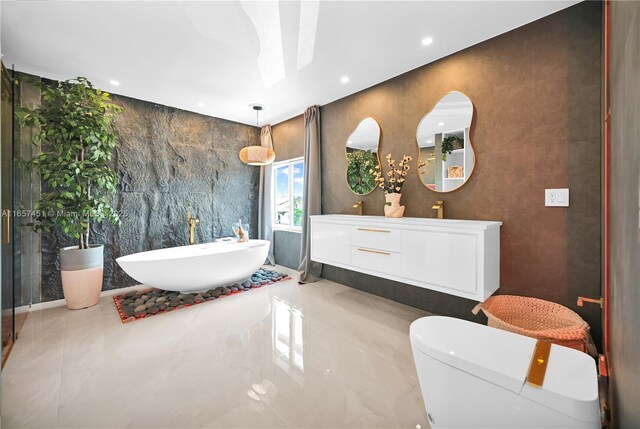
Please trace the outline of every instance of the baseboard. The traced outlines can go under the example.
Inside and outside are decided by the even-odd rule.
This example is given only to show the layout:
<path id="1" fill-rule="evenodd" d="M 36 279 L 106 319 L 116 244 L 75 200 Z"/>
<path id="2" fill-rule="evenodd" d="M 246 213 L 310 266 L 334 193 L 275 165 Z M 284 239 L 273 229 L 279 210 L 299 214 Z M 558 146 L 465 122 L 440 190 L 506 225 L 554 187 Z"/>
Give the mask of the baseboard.
<path id="1" fill-rule="evenodd" d="M 38 303 L 33 304 L 29 306 L 23 306 L 15 308 L 16 314 L 33 311 L 39 311 L 57 307 L 65 306 L 66 304 L 64 299 L 56 300 Z M 141 284 L 137 285 L 123 288 L 102 291 L 100 295 L 101 298 L 105 297 L 109 297 L 114 295 L 126 293 L 134 290 L 147 289 L 150 287 Z"/>

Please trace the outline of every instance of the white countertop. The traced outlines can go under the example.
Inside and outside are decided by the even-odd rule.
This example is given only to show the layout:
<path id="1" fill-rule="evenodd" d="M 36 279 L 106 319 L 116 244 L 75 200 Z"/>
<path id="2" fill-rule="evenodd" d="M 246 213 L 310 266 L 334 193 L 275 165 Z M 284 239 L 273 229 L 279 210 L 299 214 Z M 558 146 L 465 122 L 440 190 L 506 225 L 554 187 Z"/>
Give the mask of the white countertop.
<path id="1" fill-rule="evenodd" d="M 503 222 L 495 221 L 467 220 L 449 219 L 425 218 L 406 217 L 400 218 L 389 218 L 382 216 L 364 216 L 336 214 L 324 214 L 322 215 L 315 215 L 309 216 L 315 220 L 328 221 L 338 223 L 346 222 L 351 223 L 358 223 L 385 224 L 391 226 L 401 226 L 405 225 L 435 227 L 471 229 L 487 229 L 500 227 Z"/>

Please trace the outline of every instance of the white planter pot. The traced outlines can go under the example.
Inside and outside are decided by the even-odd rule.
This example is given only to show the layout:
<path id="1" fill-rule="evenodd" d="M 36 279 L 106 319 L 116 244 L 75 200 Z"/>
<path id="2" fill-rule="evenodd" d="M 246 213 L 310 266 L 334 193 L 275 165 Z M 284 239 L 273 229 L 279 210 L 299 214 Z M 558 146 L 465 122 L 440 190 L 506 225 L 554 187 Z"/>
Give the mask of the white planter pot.
<path id="1" fill-rule="evenodd" d="M 77 246 L 71 246 L 60 249 L 61 271 L 63 290 L 66 304 L 69 309 L 81 309 L 93 306 L 98 303 L 102 287 L 103 275 L 103 256 L 104 246 L 100 245 L 93 245 L 88 249 L 79 250 Z"/>

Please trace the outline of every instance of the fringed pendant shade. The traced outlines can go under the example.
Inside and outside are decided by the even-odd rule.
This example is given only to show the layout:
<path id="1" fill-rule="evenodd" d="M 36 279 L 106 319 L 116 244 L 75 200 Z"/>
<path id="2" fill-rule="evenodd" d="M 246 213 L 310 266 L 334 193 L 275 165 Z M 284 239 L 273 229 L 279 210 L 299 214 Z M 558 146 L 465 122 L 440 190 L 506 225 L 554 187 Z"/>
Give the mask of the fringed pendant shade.
<path id="1" fill-rule="evenodd" d="M 242 148 L 239 154 L 240 160 L 247 165 L 256 166 L 262 166 L 271 164 L 275 159 L 275 153 L 270 147 L 253 145 Z M 259 128 L 259 120 L 258 116 L 260 111 L 263 110 L 263 106 L 259 105 L 254 105 L 250 106 L 256 111 L 256 123 Z"/>

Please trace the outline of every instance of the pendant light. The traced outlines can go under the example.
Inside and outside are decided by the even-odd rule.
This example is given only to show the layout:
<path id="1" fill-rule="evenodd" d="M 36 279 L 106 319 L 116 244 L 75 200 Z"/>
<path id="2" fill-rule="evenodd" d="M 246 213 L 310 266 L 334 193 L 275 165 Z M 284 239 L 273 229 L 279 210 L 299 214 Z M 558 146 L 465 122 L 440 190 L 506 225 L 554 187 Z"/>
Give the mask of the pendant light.
<path id="1" fill-rule="evenodd" d="M 275 153 L 271 148 L 257 145 L 252 145 L 243 148 L 239 154 L 241 161 L 246 164 L 254 166 L 262 166 L 271 164 L 275 159 Z M 259 112 L 263 110 L 264 106 L 257 104 L 253 104 L 249 106 L 256 111 L 256 125 L 259 129 Z"/>

